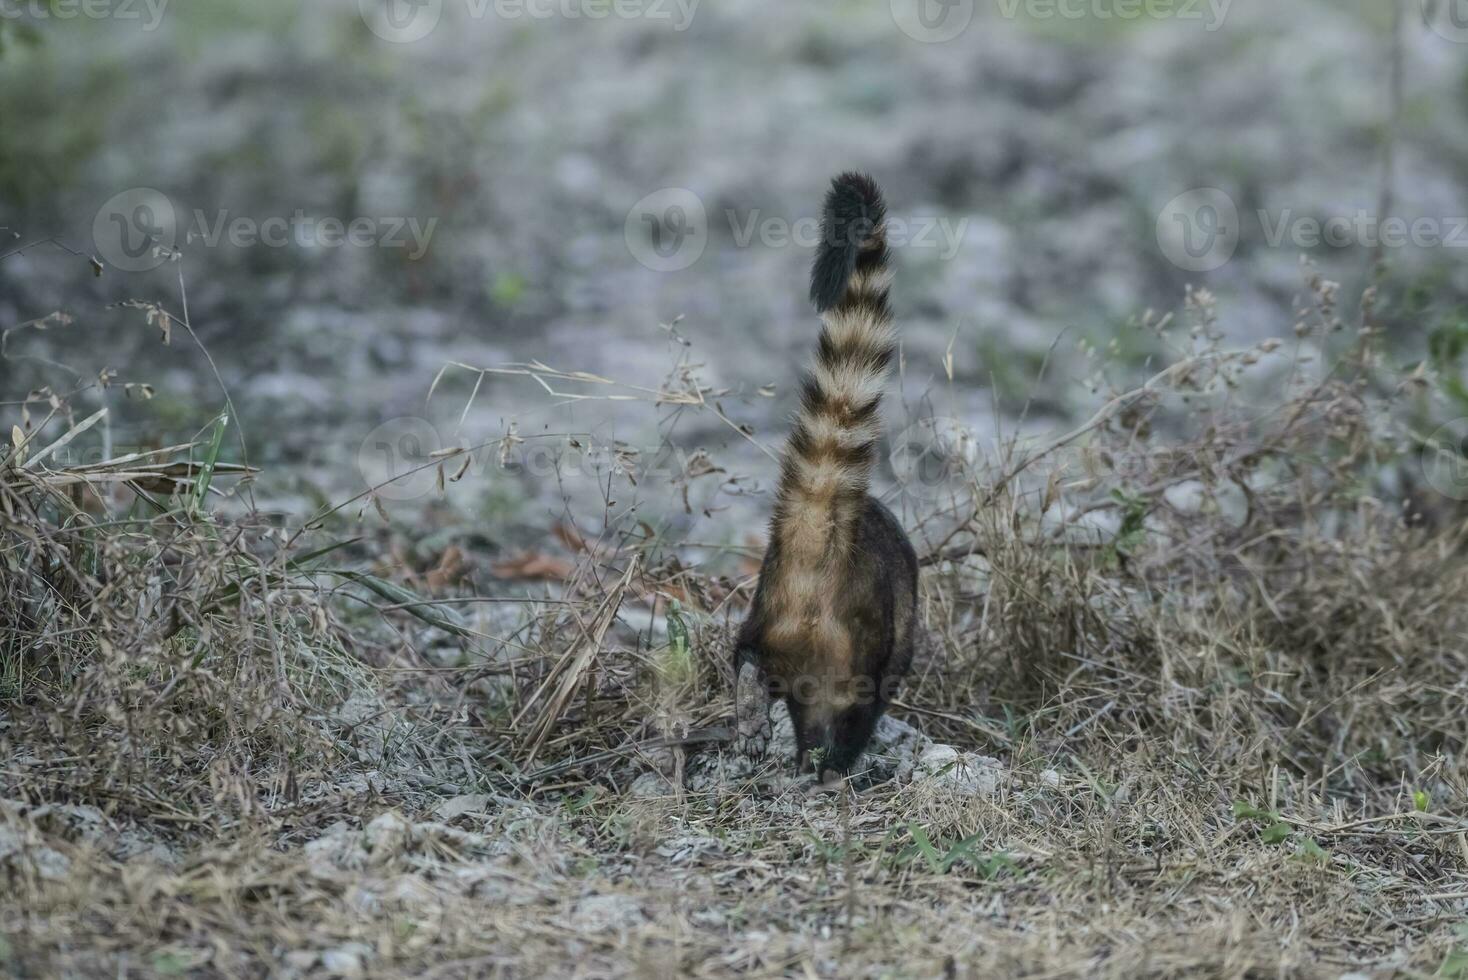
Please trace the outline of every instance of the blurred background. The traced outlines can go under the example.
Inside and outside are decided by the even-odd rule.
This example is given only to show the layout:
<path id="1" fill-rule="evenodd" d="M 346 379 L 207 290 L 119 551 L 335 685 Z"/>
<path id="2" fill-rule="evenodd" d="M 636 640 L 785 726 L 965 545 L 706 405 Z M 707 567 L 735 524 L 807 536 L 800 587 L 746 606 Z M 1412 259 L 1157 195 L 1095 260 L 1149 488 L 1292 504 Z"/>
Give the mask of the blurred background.
<path id="1" fill-rule="evenodd" d="M 817 332 L 805 287 L 820 200 L 833 173 L 864 169 L 883 185 L 894 221 L 903 361 L 887 414 L 894 445 L 912 421 L 939 416 L 973 427 L 985 452 L 1005 436 L 1062 428 L 1103 390 L 1144 377 L 1157 340 L 1144 321 L 1179 307 L 1190 284 L 1218 297 L 1218 330 L 1242 343 L 1293 334 L 1304 257 L 1340 284 L 1343 311 L 1372 283 L 1400 361 L 1432 355 L 1455 371 L 1468 291 L 1468 11 L 1415 0 L 879 0 L 799 4 L 769 0 L 253 0 L 0 0 L 0 301 L 6 422 L 47 408 L 15 401 L 26 391 L 66 394 L 108 372 L 109 387 L 86 397 L 111 406 L 111 449 L 185 441 L 218 412 L 233 411 L 225 456 L 263 468 L 253 493 L 261 508 L 299 516 L 429 461 L 436 447 L 490 445 L 441 495 L 430 470 L 378 492 L 389 511 L 431 511 L 439 523 L 484 526 L 497 544 L 534 539 L 567 508 L 640 508 L 655 531 L 692 541 L 746 543 L 760 531 L 798 372 Z M 531 374 L 477 372 L 536 362 Z M 615 385 L 557 375 L 589 371 Z M 618 465 L 636 485 L 607 482 Z"/>

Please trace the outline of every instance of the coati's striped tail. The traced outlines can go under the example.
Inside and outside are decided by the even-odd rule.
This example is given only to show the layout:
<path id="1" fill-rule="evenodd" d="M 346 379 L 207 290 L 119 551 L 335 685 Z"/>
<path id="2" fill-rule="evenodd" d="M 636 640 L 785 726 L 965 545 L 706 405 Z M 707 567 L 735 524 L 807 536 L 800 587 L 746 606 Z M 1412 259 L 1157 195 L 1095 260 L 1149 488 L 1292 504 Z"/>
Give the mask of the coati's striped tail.
<path id="1" fill-rule="evenodd" d="M 847 172 L 836 178 L 826 198 L 822 224 L 822 238 L 812 271 L 811 298 L 823 320 L 814 365 L 802 381 L 802 403 L 784 455 L 773 526 L 786 558 L 813 560 L 845 557 L 867 489 L 881 427 L 878 409 L 895 347 L 888 293 L 890 274 L 885 229 L 885 207 L 878 187 L 869 176 Z"/>

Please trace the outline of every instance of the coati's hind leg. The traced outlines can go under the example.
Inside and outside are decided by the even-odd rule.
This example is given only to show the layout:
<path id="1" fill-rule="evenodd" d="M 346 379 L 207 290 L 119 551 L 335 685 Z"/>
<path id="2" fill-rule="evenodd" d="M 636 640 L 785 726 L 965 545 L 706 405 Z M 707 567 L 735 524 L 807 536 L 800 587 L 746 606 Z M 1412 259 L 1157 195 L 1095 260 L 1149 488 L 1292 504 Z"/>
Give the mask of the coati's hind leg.
<path id="1" fill-rule="evenodd" d="M 770 717 L 770 696 L 768 682 L 762 673 L 751 650 L 741 649 L 735 656 L 735 711 L 736 715 L 735 748 L 739 753 L 755 758 L 763 757 L 767 751 L 772 732 Z"/>
<path id="2" fill-rule="evenodd" d="M 851 705 L 838 713 L 833 723 L 829 747 L 821 765 L 823 778 L 827 773 L 844 775 L 851 772 L 866 748 L 876 727 L 884 706 L 876 700 L 866 700 Z"/>
<path id="3" fill-rule="evenodd" d="M 801 775 L 813 773 L 816 765 L 818 752 L 824 753 L 823 745 L 825 729 L 819 722 L 815 711 L 798 697 L 788 695 L 785 699 L 795 739 L 796 759 L 796 772 Z"/>
<path id="4" fill-rule="evenodd" d="M 833 711 L 802 703 L 797 698 L 787 700 L 796 736 L 797 771 L 802 774 L 814 774 L 819 782 L 824 783 L 848 774 L 860 758 L 874 730 L 883 707 L 875 700 L 864 700 Z"/>

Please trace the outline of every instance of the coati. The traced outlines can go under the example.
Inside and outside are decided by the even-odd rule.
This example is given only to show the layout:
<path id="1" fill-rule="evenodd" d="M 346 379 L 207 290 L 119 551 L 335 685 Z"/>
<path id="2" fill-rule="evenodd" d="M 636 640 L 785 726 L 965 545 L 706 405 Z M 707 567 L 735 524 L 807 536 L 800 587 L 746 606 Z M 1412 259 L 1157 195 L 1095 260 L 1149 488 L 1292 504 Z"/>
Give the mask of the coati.
<path id="1" fill-rule="evenodd" d="M 737 639 L 734 669 L 740 679 L 739 734 L 746 750 L 761 748 L 768 738 L 768 699 L 782 696 L 793 722 L 801 771 L 814 771 L 821 781 L 849 772 L 867 744 L 912 657 L 917 577 L 917 557 L 897 518 L 867 491 L 881 429 L 879 406 L 896 345 L 887 295 L 891 280 L 882 195 L 870 176 L 849 172 L 835 178 L 824 202 L 820 242 L 812 270 L 810 296 L 823 321 L 813 366 L 803 377 L 800 406 L 783 455 L 768 543 L 751 610 Z M 759 699 L 757 707 L 749 705 L 751 689 Z"/>

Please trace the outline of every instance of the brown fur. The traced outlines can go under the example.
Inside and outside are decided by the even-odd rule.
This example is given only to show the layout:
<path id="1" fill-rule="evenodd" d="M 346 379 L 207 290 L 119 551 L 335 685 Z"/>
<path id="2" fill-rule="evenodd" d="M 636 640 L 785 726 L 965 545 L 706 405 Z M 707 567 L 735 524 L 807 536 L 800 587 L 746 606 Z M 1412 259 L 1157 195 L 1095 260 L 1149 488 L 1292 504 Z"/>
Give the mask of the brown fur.
<path id="1" fill-rule="evenodd" d="M 741 632 L 737 667 L 749 661 L 758 667 L 771 693 L 785 698 L 794 724 L 803 767 L 818 761 L 821 771 L 845 772 L 857 760 L 910 661 L 916 597 L 916 557 L 898 522 L 867 490 L 880 432 L 879 403 L 896 346 L 888 297 L 889 274 L 882 197 L 870 178 L 848 173 L 836 178 L 827 199 L 822 241 L 813 272 L 812 296 L 823 319 L 815 363 L 803 382 L 802 403 L 784 454 L 770 537 L 753 608 Z"/>

